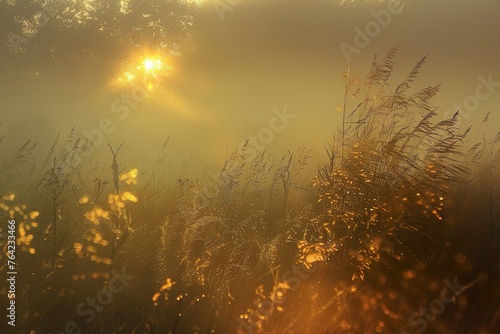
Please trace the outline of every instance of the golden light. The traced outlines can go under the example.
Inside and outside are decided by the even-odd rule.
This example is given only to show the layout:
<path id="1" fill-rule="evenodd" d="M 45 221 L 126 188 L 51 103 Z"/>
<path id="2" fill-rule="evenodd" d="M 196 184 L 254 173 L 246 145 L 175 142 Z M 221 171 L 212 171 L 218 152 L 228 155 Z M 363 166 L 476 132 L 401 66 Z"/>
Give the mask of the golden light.
<path id="1" fill-rule="evenodd" d="M 127 71 L 124 75 L 128 82 L 129 81 L 133 81 L 135 77 L 133 74 Z"/>
<path id="2" fill-rule="evenodd" d="M 160 84 L 163 78 L 171 73 L 173 67 L 168 64 L 167 58 L 159 54 L 153 54 L 147 53 L 139 56 L 134 56 L 127 64 L 122 67 L 121 73 L 116 81 L 120 85 L 125 85 L 129 86 L 140 85 L 149 91 L 151 91 L 160 86 Z"/>
<path id="3" fill-rule="evenodd" d="M 158 58 L 145 58 L 142 64 L 145 70 L 145 72 L 150 73 L 154 75 L 156 70 L 161 70 L 164 66 L 162 60 Z"/>
<path id="4" fill-rule="evenodd" d="M 143 61 L 143 65 L 146 70 L 147 71 L 151 71 L 149 70 L 153 69 L 154 65 L 154 61 L 150 59 L 147 59 Z"/>
<path id="5" fill-rule="evenodd" d="M 166 110 L 179 116 L 186 120 L 193 121 L 197 120 L 202 110 L 195 110 L 190 104 L 188 100 L 184 98 L 179 94 L 173 93 L 174 85 L 168 86 L 167 77 L 171 78 L 175 75 L 179 75 L 179 72 L 174 72 L 175 66 L 175 57 L 170 54 L 156 51 L 142 51 L 139 53 L 135 53 L 122 63 L 116 76 L 109 84 L 111 89 L 115 89 L 142 90 L 149 102 L 160 109 Z M 137 180 L 133 177 L 129 177 L 125 176 L 122 180 L 126 181 L 127 185 L 136 184 Z M 175 82 L 179 82 L 180 78 L 176 78 Z M 163 94 L 156 94 L 161 90 Z"/>

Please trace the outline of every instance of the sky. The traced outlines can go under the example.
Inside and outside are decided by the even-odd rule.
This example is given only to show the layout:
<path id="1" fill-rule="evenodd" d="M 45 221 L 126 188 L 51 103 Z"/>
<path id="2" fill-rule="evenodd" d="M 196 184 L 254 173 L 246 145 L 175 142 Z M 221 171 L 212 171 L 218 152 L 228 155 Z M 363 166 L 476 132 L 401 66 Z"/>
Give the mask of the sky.
<path id="1" fill-rule="evenodd" d="M 473 126 L 473 137 L 492 137 L 498 132 L 500 97 L 500 20 L 500 0 L 457 0 L 357 1 L 323 0 L 91 1 L 47 1 L 56 7 L 51 9 L 34 1 L 0 0 L 0 99 L 0 137 L 4 137 L 0 150 L 1 157 L 7 159 L 28 139 L 40 142 L 40 148 L 48 149 L 59 131 L 66 135 L 74 126 L 81 136 L 100 128 L 103 119 L 108 131 L 95 151 L 108 160 L 106 143 L 116 146 L 124 142 L 123 154 L 131 161 L 144 155 L 154 156 L 170 134 L 169 153 L 173 160 L 190 160 L 192 171 L 219 164 L 246 139 L 270 127 L 279 110 L 290 115 L 283 130 L 275 131 L 264 149 L 278 156 L 304 145 L 318 154 L 341 123 L 344 86 L 342 74 L 349 62 L 351 71 L 367 72 L 375 55 L 381 58 L 396 44 L 399 48 L 392 83 L 395 87 L 424 55 L 429 55 L 416 83 L 418 88 L 441 83 L 441 92 L 434 100 L 440 118 L 450 117 L 460 108 L 460 127 Z M 123 99 L 133 93 L 139 79 L 151 83 L 143 100 L 127 104 Z M 41 22 L 45 16 L 46 21 L 36 29 L 32 22 Z M 490 110 L 489 123 L 481 122 Z"/>

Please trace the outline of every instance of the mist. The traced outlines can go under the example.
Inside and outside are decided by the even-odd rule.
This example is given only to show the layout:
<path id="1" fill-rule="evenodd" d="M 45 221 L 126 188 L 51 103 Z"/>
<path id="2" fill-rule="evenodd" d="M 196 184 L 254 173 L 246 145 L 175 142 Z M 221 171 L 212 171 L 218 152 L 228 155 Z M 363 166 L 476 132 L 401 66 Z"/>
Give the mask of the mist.
<path id="1" fill-rule="evenodd" d="M 474 333 L 496 333 L 500 325 L 498 302 L 498 152 L 500 89 L 498 0 L 407 0 L 395 1 L 286 0 L 65 1 L 0 1 L 0 30 L 4 36 L 0 51 L 0 187 L 1 221 L 23 221 L 16 240 L 28 233 L 34 242 L 17 242 L 19 280 L 35 285 L 34 277 L 50 277 L 36 290 L 18 291 L 17 328 L 4 326 L 13 333 L 59 333 L 69 321 L 75 321 L 82 333 L 209 333 L 320 333 Z M 124 268 L 136 278 L 109 307 L 87 323 L 70 314 L 55 315 L 67 305 L 71 310 L 92 291 L 107 285 L 115 272 Z M 414 314 L 456 277 L 469 285 L 456 298 L 430 317 Z M 39 291 L 56 301 L 45 315 Z M 279 287 L 291 296 L 285 307 L 278 303 Z M 262 312 L 264 301 L 272 300 L 274 316 Z M 308 273 L 291 278 L 282 276 L 290 268 Z M 213 298 L 202 307 L 197 304 L 203 294 Z M 8 304 L 8 289 L 1 288 L 2 299 Z M 360 313 L 360 319 L 349 319 L 348 312 Z M 360 241 L 354 244 L 346 226 Z M 492 307 L 482 321 L 478 314 Z M 85 251 L 93 241 L 97 251 Z M 41 218 L 32 220 L 28 209 Z M 364 226 L 351 228 L 352 220 Z M 375 294 L 378 302 L 367 302 Z"/>
<path id="2" fill-rule="evenodd" d="M 32 114 L 46 118 L 52 128 L 41 129 L 42 135 L 33 130 L 34 140 L 50 145 L 56 134 L 76 127 L 79 133 L 94 129 L 102 118 L 111 118 L 117 127 L 104 141 L 116 144 L 133 139 L 124 149 L 131 158 L 159 146 L 169 134 L 181 144 L 171 148 L 192 155 L 197 164 L 216 164 L 223 159 L 226 149 L 234 150 L 241 141 L 266 124 L 273 108 L 287 107 L 298 119 L 267 148 L 275 153 L 304 144 L 320 151 L 340 122 L 340 113 L 335 111 L 342 105 L 343 86 L 342 73 L 348 64 L 339 45 L 343 42 L 354 46 L 355 28 L 374 19 L 369 11 L 388 7 L 385 3 L 360 2 L 342 6 L 332 1 L 305 2 L 301 1 L 244 1 L 231 11 L 226 11 L 221 22 L 213 3 L 187 6 L 186 12 L 192 15 L 192 26 L 178 28 L 178 55 L 171 56 L 174 68 L 172 75 L 162 81 L 158 90 L 135 108 L 125 122 L 118 119 L 111 109 L 112 102 L 129 87 L 114 87 L 113 82 L 120 73 L 122 64 L 141 52 L 153 51 L 156 37 L 126 42 L 126 36 L 110 36 L 106 28 L 108 17 L 95 13 L 102 22 L 60 24 L 56 15 L 26 44 L 21 44 L 27 51 L 18 53 L 2 48 L 3 135 L 8 129 L 7 122 L 25 120 Z M 500 53 L 499 46 L 491 40 L 493 31 L 498 27 L 492 13 L 499 9 L 496 1 L 471 2 L 467 1 L 412 1 L 403 5 L 402 14 L 392 16 L 391 22 L 358 54 L 352 53 L 351 66 L 353 70 L 366 70 L 376 54 L 382 55 L 394 45 L 401 46 L 394 82 L 407 75 L 414 63 L 428 53 L 429 58 L 420 80 L 422 85 L 442 83 L 442 91 L 435 102 L 441 115 L 463 103 L 464 97 L 473 94 L 480 76 L 492 75 L 494 82 L 498 76 L 496 61 Z M 499 103 L 498 94 L 494 94 L 472 111 L 462 110 L 464 128 L 479 121 Z M 20 8 L 14 5 L 1 13 L 5 32 L 17 28 L 11 15 Z M 480 130 L 492 136 L 496 129 L 491 125 Z M 8 141 L 8 147 L 13 150 L 24 143 Z M 166 27 L 175 26 L 172 18 L 167 18 Z M 491 124 L 498 124 L 497 116 L 493 112 Z M 34 4 L 26 12 L 36 12 L 38 5 Z"/>

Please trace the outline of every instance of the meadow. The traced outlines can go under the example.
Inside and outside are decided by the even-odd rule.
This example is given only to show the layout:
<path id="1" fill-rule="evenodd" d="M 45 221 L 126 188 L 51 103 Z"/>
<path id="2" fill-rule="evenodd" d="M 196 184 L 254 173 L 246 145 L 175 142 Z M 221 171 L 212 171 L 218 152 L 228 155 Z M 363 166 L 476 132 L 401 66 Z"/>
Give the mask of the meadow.
<path id="1" fill-rule="evenodd" d="M 72 164 L 77 153 L 91 150 L 93 143 L 79 136 L 74 128 L 59 134 L 42 162 L 33 158 L 38 152 L 37 144 L 28 138 L 12 160 L 2 164 L 0 176 L 1 280 L 7 280 L 8 247 L 6 221 L 16 220 L 16 331 L 2 321 L 1 333 L 346 333 L 500 333 L 499 228 L 499 133 L 493 138 L 481 138 L 480 123 L 464 131 L 457 126 L 458 114 L 444 120 L 432 102 L 441 86 L 418 87 L 418 77 L 425 57 L 412 68 L 404 81 L 394 84 L 392 79 L 397 51 L 394 47 L 382 60 L 375 59 L 369 72 L 363 75 L 348 69 L 344 74 L 345 87 L 341 126 L 325 136 L 325 159 L 315 158 L 307 147 L 292 148 L 278 157 L 265 152 L 249 157 L 246 143 L 218 167 L 208 168 L 197 178 L 188 178 L 178 171 L 173 171 L 168 138 L 159 147 L 154 166 L 147 170 L 120 159 L 128 144 L 109 146 L 108 160 L 94 160 L 91 153 L 78 164 Z M 1 305 L 9 305 L 8 285 L 1 284 L 0 293 Z M 1 138 L 3 146 L 10 138 Z"/>

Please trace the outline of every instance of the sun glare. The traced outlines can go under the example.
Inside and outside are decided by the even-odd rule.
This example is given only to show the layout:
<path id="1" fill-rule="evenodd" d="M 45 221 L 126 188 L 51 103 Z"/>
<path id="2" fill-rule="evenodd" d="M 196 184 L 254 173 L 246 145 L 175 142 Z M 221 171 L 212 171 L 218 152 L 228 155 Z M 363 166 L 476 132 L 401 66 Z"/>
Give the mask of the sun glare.
<path id="1" fill-rule="evenodd" d="M 137 85 L 139 84 L 145 87 L 149 92 L 160 86 L 161 82 L 165 76 L 169 75 L 174 68 L 166 62 L 168 61 L 162 55 L 151 55 L 147 54 L 141 56 L 135 57 L 124 66 L 122 68 L 121 73 L 116 82 L 121 85 Z"/>

